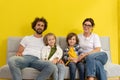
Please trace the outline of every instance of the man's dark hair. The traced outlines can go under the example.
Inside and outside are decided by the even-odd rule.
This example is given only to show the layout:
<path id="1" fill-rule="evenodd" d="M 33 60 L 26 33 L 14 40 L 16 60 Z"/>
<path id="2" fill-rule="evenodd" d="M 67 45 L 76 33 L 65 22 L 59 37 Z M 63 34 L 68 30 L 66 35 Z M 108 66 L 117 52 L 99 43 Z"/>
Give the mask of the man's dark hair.
<path id="1" fill-rule="evenodd" d="M 44 27 L 44 32 L 47 28 L 47 25 L 48 23 L 45 18 L 41 17 L 43 18 L 36 17 L 34 21 L 32 23 L 32 29 L 35 30 L 34 26 L 35 27 L 38 21 L 39 22 L 43 22 L 45 26 Z"/>

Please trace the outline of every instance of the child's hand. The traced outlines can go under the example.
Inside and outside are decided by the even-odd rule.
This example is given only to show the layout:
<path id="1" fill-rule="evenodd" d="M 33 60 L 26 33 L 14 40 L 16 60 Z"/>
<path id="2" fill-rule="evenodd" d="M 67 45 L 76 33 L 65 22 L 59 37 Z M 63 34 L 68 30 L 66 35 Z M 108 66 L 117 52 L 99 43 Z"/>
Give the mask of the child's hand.
<path id="1" fill-rule="evenodd" d="M 83 60 L 88 54 L 89 53 L 83 53 L 79 55 L 78 60 L 79 61 Z"/>
<path id="2" fill-rule="evenodd" d="M 56 58 L 51 62 L 55 64 L 59 62 L 57 61 L 60 59 Z"/>
<path id="3" fill-rule="evenodd" d="M 73 58 L 72 57 L 68 57 L 68 60 L 72 60 Z"/>
<path id="4" fill-rule="evenodd" d="M 63 60 L 59 60 L 58 64 L 59 63 L 64 64 Z"/>
<path id="5" fill-rule="evenodd" d="M 73 62 L 77 63 L 78 62 L 78 58 L 73 58 L 69 57 L 69 61 L 70 60 Z"/>
<path id="6" fill-rule="evenodd" d="M 73 62 L 77 63 L 78 62 L 78 58 L 73 58 L 72 61 Z"/>

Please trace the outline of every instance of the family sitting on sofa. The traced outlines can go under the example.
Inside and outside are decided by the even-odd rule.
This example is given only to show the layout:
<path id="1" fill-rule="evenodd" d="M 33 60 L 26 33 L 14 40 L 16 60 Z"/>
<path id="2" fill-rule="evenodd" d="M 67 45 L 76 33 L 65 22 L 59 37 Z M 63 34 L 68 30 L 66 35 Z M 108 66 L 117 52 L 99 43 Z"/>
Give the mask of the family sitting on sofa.
<path id="1" fill-rule="evenodd" d="M 47 79 L 52 75 L 53 80 L 64 80 L 65 70 L 65 66 L 67 66 L 69 67 L 70 75 L 70 80 L 75 80 L 75 77 L 76 69 L 78 69 L 79 73 L 80 80 L 85 80 L 85 78 L 88 80 L 93 80 L 97 77 L 98 80 L 107 80 L 107 78 L 106 73 L 104 69 L 104 65 L 107 61 L 108 58 L 106 53 L 103 50 L 102 52 L 100 40 L 98 35 L 92 32 L 95 24 L 93 19 L 91 18 L 87 18 L 83 21 L 82 26 L 83 24 L 83 34 L 81 34 L 77 35 L 77 34 L 73 32 L 69 33 L 68 34 L 66 38 L 67 46 L 64 50 L 61 49 L 59 45 L 56 44 L 56 36 L 52 33 L 47 33 L 43 38 L 42 34 L 47 28 L 47 24 L 48 26 L 46 19 L 42 18 L 35 18 L 35 19 L 32 23 L 32 29 L 36 32 L 33 35 L 24 37 L 21 41 L 17 52 L 15 56 L 11 57 L 8 61 L 9 68 L 11 72 L 12 76 L 12 80 L 22 80 L 22 75 L 21 70 L 27 67 L 31 67 L 36 69 L 40 71 L 40 72 L 36 78 L 36 80 L 45 80 Z"/>

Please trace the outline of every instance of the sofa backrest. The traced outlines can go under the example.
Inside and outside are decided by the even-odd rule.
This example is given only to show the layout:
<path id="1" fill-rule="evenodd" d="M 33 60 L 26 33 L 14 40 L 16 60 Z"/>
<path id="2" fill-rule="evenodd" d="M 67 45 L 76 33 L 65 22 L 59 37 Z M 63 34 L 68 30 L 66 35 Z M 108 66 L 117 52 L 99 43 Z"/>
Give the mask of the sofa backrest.
<path id="1" fill-rule="evenodd" d="M 22 37 L 10 37 L 8 38 L 7 49 L 7 59 L 16 54 L 16 53 L 18 49 L 19 44 L 22 39 Z"/>
<path id="2" fill-rule="evenodd" d="M 108 62 L 107 63 L 111 62 L 110 63 L 112 62 L 110 49 L 110 38 L 108 37 L 103 36 L 105 37 L 100 37 L 102 48 L 107 54 L 108 56 Z"/>
<path id="3" fill-rule="evenodd" d="M 19 44 L 22 38 L 23 37 L 10 37 L 8 38 L 7 51 L 7 59 L 12 56 L 16 54 L 16 52 L 18 49 Z M 108 54 L 109 58 L 109 60 L 107 61 L 111 62 L 110 48 L 110 41 L 109 37 L 100 37 L 101 42 L 102 46 L 102 49 Z M 58 43 L 63 50 L 66 46 L 67 46 L 65 37 L 57 37 L 57 45 Z"/>

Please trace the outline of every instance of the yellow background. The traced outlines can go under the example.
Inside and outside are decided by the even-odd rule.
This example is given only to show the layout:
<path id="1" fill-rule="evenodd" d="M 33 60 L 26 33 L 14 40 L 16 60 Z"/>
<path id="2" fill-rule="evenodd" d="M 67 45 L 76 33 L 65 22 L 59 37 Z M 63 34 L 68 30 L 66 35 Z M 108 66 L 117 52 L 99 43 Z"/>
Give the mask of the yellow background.
<path id="1" fill-rule="evenodd" d="M 118 52 L 119 56 L 118 54 L 119 58 L 119 64 L 120 62 L 120 0 L 118 0 Z"/>
<path id="2" fill-rule="evenodd" d="M 120 55 L 118 53 L 119 52 L 118 46 L 120 47 L 118 44 L 120 44 L 118 41 L 120 40 L 120 34 L 118 29 L 120 29 L 119 26 L 120 20 L 120 16 L 118 13 L 120 12 L 118 4 L 120 4 L 119 0 L 0 0 L 0 66 L 4 66 L 2 65 L 6 64 L 6 55 L 7 41 L 8 37 L 13 36 L 22 36 L 29 35 L 33 34 L 33 30 L 31 28 L 31 23 L 34 19 L 36 17 L 43 17 L 47 19 L 48 23 L 48 28 L 45 32 L 44 34 L 48 32 L 52 32 L 56 34 L 58 36 L 66 36 L 67 34 L 68 33 L 72 31 L 72 32 L 81 33 L 82 31 L 82 22 L 85 18 L 90 17 L 92 17 L 95 21 L 96 27 L 95 25 L 94 32 L 101 36 L 109 36 L 110 38 L 110 44 L 112 59 L 113 63 L 119 63 L 120 60 L 119 59 Z"/>

